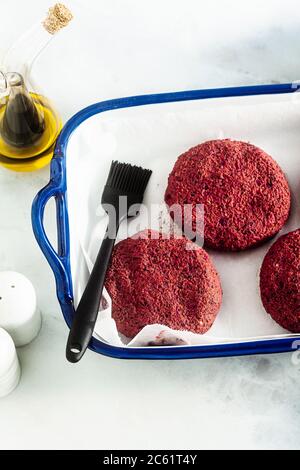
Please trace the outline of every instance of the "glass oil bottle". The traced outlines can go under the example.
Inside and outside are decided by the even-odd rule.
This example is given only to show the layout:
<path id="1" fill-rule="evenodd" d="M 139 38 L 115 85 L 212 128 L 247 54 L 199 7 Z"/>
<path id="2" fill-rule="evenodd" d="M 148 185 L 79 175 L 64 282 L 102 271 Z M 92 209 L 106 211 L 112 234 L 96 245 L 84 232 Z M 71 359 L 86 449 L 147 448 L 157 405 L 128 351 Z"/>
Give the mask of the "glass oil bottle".
<path id="1" fill-rule="evenodd" d="M 55 143 L 62 126 L 61 119 L 50 101 L 43 93 L 39 92 L 31 77 L 31 71 L 34 62 L 41 52 L 59 30 L 66 26 L 72 18 L 70 11 L 63 5 L 59 3 L 50 9 L 47 17 L 44 21 L 33 28 L 24 36 L 7 52 L 0 70 L 0 165 L 15 171 L 34 171 L 47 165 L 52 157 Z"/>

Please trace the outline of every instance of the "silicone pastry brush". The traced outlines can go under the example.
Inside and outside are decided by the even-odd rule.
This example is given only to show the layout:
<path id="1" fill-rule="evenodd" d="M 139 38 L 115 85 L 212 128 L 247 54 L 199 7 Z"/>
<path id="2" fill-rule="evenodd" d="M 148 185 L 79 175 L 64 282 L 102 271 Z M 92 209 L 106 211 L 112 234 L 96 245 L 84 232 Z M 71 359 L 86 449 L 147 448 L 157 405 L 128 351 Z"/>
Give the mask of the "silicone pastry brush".
<path id="1" fill-rule="evenodd" d="M 78 362 L 84 354 L 87 348 L 93 333 L 98 314 L 106 274 L 109 264 L 115 242 L 120 223 L 127 218 L 137 216 L 139 207 L 143 200 L 145 190 L 151 175 L 152 171 L 128 164 L 113 161 L 109 173 L 108 178 L 102 196 L 101 203 L 108 216 L 108 227 L 89 279 L 76 311 L 69 335 L 66 350 L 66 356 L 68 360 L 73 363 Z"/>

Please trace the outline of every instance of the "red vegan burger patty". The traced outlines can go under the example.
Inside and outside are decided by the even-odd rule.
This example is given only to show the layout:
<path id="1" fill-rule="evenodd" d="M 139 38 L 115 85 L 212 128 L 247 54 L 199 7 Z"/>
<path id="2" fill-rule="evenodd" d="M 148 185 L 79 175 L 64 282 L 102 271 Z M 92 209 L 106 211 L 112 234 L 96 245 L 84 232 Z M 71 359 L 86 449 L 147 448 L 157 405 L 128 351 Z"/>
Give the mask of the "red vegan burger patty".
<path id="1" fill-rule="evenodd" d="M 284 174 L 278 164 L 267 154 L 256 146 L 243 142 L 226 139 L 209 141 L 192 148 L 178 158 L 168 180 L 168 184 L 165 194 L 165 201 L 169 207 L 177 203 L 182 207 L 186 204 L 204 204 L 204 230 L 205 246 L 218 250 L 233 251 L 243 250 L 257 245 L 274 236 L 283 226 L 288 219 L 291 201 L 290 190 Z M 196 231 L 195 212 L 192 217 L 185 217 L 185 229 Z"/>
<path id="2" fill-rule="evenodd" d="M 116 322 L 118 331 L 128 337 L 133 337 L 146 325 L 158 323 L 177 330 L 187 330 L 197 333 L 205 333 L 212 325 L 221 306 L 222 292 L 219 277 L 208 254 L 201 248 L 184 238 L 165 239 L 158 232 L 146 230 L 118 243 L 115 247 L 106 279 L 106 288 L 112 299 L 112 315 Z"/>
<path id="3" fill-rule="evenodd" d="M 300 333 L 300 228 L 279 238 L 272 246 L 265 257 L 262 266 L 260 274 L 260 286 L 262 302 L 266 310 L 276 322 L 284 328 L 295 333 Z"/>

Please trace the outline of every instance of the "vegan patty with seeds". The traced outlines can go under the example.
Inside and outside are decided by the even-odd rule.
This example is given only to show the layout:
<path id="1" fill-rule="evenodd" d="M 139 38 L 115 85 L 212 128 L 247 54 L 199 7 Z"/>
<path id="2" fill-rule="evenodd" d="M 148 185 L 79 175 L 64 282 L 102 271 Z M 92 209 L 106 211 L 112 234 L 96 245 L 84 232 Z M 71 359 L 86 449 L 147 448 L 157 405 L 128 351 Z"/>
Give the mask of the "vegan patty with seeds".
<path id="1" fill-rule="evenodd" d="M 262 243 L 275 235 L 285 224 L 289 216 L 291 200 L 290 190 L 284 174 L 280 167 L 269 155 L 259 148 L 251 144 L 244 142 L 225 139 L 208 141 L 190 149 L 178 158 L 168 180 L 168 184 L 165 194 L 165 201 L 170 209 L 170 214 L 174 217 L 171 206 L 178 205 L 182 208 L 187 204 L 191 204 L 193 208 L 198 204 L 204 205 L 204 238 L 205 246 L 218 250 L 231 251 L 243 250 Z M 185 217 L 184 223 L 186 229 L 190 232 L 196 230 L 195 210 Z"/>
<path id="2" fill-rule="evenodd" d="M 106 282 L 106 288 L 112 299 L 112 316 L 116 323 L 119 332 L 130 338 L 136 335 L 144 326 L 152 324 L 162 324 L 176 330 L 186 330 L 196 333 L 205 333 L 212 325 L 221 306 L 222 294 L 221 286 L 218 274 L 209 256 L 204 250 L 183 237 L 168 239 L 160 233 L 150 230 L 146 230 L 120 242 L 115 246 L 110 267 L 107 273 Z"/>
<path id="3" fill-rule="evenodd" d="M 272 246 L 265 257 L 262 266 L 260 276 L 260 281 L 261 299 L 266 310 L 276 322 L 284 328 L 294 333 L 300 333 L 300 228 L 279 238 Z"/>

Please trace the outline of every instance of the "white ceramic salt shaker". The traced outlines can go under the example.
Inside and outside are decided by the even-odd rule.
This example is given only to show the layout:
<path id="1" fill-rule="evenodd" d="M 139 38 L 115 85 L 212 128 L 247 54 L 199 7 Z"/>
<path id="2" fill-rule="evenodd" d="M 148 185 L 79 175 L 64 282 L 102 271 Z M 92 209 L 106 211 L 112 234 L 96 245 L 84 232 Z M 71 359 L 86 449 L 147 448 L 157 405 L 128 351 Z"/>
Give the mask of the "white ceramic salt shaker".
<path id="1" fill-rule="evenodd" d="M 0 272 L 0 327 L 4 328 L 11 336 L 14 342 L 17 347 L 25 345 L 32 341 L 37 335 L 40 329 L 41 323 L 41 317 L 37 308 L 36 295 L 33 285 L 25 276 L 19 273 L 10 271 Z"/>
<path id="2" fill-rule="evenodd" d="M 13 341 L 11 337 L 4 329 L 0 328 L 0 398 L 5 396 L 12 392 L 19 383 L 21 373 L 18 359 L 15 346 Z"/>

